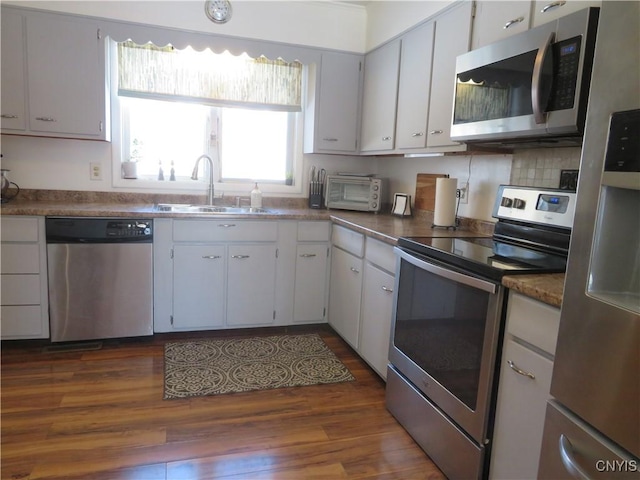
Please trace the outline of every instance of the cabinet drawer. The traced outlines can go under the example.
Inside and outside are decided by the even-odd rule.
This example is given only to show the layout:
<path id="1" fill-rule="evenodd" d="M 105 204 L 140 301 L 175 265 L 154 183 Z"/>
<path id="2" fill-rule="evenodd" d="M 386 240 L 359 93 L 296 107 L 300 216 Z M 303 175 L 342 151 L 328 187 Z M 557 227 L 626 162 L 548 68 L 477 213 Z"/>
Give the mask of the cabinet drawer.
<path id="1" fill-rule="evenodd" d="M 396 257 L 393 251 L 393 247 L 380 241 L 367 237 L 366 240 L 366 246 L 365 251 L 367 260 L 372 263 L 391 273 L 395 272 Z"/>
<path id="2" fill-rule="evenodd" d="M 48 332 L 43 332 L 43 324 L 42 311 L 40 305 L 32 305 L 28 306 L 3 306 L 0 308 L 2 320 L 1 325 L 1 334 L 3 339 L 37 337 L 48 337 Z"/>
<path id="3" fill-rule="evenodd" d="M 340 226 L 334 225 L 332 232 L 332 244 L 355 255 L 360 258 L 363 257 L 364 251 L 364 235 L 361 234 Z"/>
<path id="4" fill-rule="evenodd" d="M 535 346 L 552 355 L 555 355 L 556 344 L 560 319 L 560 310 L 556 308 L 519 294 L 511 292 L 509 296 L 507 315 L 507 332 Z"/>
<path id="5" fill-rule="evenodd" d="M 1 240 L 4 242 L 20 241 L 25 242 L 38 242 L 38 219 L 34 217 L 3 217 L 1 220 Z"/>
<path id="6" fill-rule="evenodd" d="M 322 221 L 298 221 L 297 236 L 297 241 L 328 241 L 330 237 L 330 223 Z"/>
<path id="7" fill-rule="evenodd" d="M 1 282 L 1 297 L 2 305 L 40 305 L 40 275 L 33 274 L 31 275 L 2 275 Z"/>
<path id="8" fill-rule="evenodd" d="M 1 273 L 6 274 L 14 274 L 18 273 L 27 274 L 38 274 L 40 271 L 39 246 L 36 244 L 3 244 L 1 248 Z"/>
<path id="9" fill-rule="evenodd" d="M 276 241 L 278 229 L 277 222 L 265 221 L 252 221 L 228 219 L 221 220 L 175 220 L 173 224 L 173 239 L 176 241 L 194 241 L 198 242 L 207 241 Z"/>

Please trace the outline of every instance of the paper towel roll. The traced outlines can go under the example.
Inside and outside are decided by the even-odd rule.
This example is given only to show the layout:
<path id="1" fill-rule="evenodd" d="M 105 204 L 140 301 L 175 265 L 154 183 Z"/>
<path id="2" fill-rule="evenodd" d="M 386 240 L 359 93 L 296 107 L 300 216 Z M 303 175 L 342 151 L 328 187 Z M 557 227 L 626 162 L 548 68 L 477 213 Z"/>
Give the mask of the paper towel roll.
<path id="1" fill-rule="evenodd" d="M 452 227 L 456 226 L 456 202 L 457 180 L 456 178 L 436 178 L 436 184 L 434 222 L 434 226 Z"/>

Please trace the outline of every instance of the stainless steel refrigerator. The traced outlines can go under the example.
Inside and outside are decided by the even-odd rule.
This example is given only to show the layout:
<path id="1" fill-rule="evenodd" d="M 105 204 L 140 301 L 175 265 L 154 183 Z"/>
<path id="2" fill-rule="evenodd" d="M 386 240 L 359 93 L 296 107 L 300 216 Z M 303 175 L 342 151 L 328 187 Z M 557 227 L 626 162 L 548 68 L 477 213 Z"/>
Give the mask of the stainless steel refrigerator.
<path id="1" fill-rule="evenodd" d="M 638 151 L 639 134 L 632 118 L 620 133 L 615 112 L 625 112 L 633 117 L 640 105 L 640 1 L 604 1 L 601 8 L 577 193 L 577 202 L 568 262 L 559 334 L 551 387 L 552 400 L 548 403 L 538 475 L 539 479 L 588 478 L 599 479 L 640 478 L 640 313 L 640 179 Z M 628 154 L 630 148 L 636 151 L 620 164 L 615 159 L 616 154 Z"/>

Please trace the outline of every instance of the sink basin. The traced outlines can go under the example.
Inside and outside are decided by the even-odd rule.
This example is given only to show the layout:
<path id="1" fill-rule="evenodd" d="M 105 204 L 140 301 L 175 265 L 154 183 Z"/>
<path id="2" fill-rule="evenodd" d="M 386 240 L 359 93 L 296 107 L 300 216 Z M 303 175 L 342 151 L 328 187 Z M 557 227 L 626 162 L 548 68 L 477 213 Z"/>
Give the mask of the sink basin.
<path id="1" fill-rule="evenodd" d="M 262 214 L 269 213 L 269 210 L 263 208 L 249 207 L 218 206 L 206 205 L 173 204 L 158 204 L 154 207 L 156 211 L 165 212 L 203 213 L 222 214 Z"/>

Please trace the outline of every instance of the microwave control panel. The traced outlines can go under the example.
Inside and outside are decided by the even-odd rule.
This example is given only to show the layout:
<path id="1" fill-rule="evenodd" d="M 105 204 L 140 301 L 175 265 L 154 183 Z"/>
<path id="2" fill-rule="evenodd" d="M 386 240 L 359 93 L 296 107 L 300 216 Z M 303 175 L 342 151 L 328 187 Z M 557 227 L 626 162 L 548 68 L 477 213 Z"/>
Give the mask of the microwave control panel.
<path id="1" fill-rule="evenodd" d="M 552 94 L 549 100 L 547 111 L 555 111 L 573 108 L 575 100 L 577 80 L 580 57 L 581 37 L 579 36 L 553 44 L 553 77 Z"/>

